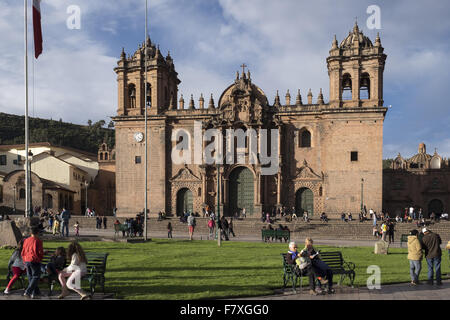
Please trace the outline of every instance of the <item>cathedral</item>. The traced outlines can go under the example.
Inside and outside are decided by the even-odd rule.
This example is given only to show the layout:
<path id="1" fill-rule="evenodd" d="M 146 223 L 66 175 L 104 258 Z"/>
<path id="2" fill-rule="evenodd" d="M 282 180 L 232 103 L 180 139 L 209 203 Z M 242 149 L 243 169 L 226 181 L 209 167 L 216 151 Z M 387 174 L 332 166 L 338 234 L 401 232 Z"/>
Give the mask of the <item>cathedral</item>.
<path id="1" fill-rule="evenodd" d="M 229 217 L 244 210 L 247 217 L 260 217 L 262 213 L 283 207 L 300 215 L 306 210 L 310 216 L 316 216 L 325 211 L 330 217 L 345 212 L 359 213 L 364 206 L 379 212 L 382 208 L 382 162 L 383 124 L 387 109 L 383 104 L 383 74 L 386 57 L 378 34 L 374 43 L 355 24 L 352 30 L 339 44 L 335 35 L 326 61 L 329 77 L 329 101 L 325 103 L 321 88 L 315 100 L 310 88 L 305 100 L 299 89 L 292 97 L 288 90 L 282 100 L 277 92 L 272 104 L 245 66 L 230 80 L 230 84 L 218 99 L 200 96 L 197 105 L 192 95 L 186 103 L 183 96 L 178 96 L 178 86 L 181 82 L 170 53 L 164 57 L 157 46 L 149 38 L 131 55 L 127 56 L 123 50 L 115 69 L 118 85 L 118 109 L 114 117 L 116 140 L 116 206 L 118 216 L 133 216 L 143 211 L 145 200 L 145 137 L 147 137 L 148 171 L 148 206 L 151 217 L 162 211 L 173 217 L 187 211 L 201 213 L 205 207 Z M 195 126 L 199 122 L 202 133 L 211 128 L 221 131 L 224 138 L 228 129 L 256 132 L 258 157 L 262 147 L 260 134 L 265 130 L 277 133 L 276 148 L 270 148 L 271 156 L 277 159 L 276 171 L 269 175 L 263 173 L 264 164 L 248 161 L 251 143 L 233 146 L 245 155 L 245 161 L 236 163 L 179 163 L 172 160 L 172 152 L 179 141 L 172 138 L 175 131 L 182 129 L 190 133 L 185 143 L 193 146 Z M 145 132 L 144 112 L 147 107 L 147 136 Z M 225 149 L 228 144 L 216 144 Z M 226 150 L 215 150 L 221 155 Z"/>

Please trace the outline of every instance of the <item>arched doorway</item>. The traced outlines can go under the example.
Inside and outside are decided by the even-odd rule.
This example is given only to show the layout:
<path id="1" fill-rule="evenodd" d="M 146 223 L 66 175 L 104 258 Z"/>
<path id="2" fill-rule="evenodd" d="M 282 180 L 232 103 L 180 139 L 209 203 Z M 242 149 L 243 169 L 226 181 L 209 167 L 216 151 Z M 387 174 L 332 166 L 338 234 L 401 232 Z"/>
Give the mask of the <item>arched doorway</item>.
<path id="1" fill-rule="evenodd" d="M 193 197 L 192 193 L 189 189 L 185 188 L 182 189 L 177 192 L 177 208 L 176 212 L 177 216 L 180 216 L 184 214 L 184 212 L 188 212 L 193 213 Z"/>
<path id="2" fill-rule="evenodd" d="M 430 201 L 428 207 L 428 217 L 430 216 L 433 211 L 435 214 L 439 214 L 439 215 L 443 213 L 444 207 L 442 201 L 438 199 L 434 199 Z"/>
<path id="3" fill-rule="evenodd" d="M 235 214 L 237 212 L 241 212 L 241 210 L 245 208 L 247 216 L 253 215 L 254 209 L 254 176 L 251 170 L 245 167 L 238 167 L 232 171 L 229 177 L 229 209 L 226 214 L 230 216 Z"/>
<path id="4" fill-rule="evenodd" d="M 296 193 L 295 205 L 296 213 L 299 216 L 303 215 L 305 209 L 308 213 L 309 217 L 313 216 L 314 212 L 314 197 L 313 193 L 310 189 L 306 188 L 300 188 Z"/>

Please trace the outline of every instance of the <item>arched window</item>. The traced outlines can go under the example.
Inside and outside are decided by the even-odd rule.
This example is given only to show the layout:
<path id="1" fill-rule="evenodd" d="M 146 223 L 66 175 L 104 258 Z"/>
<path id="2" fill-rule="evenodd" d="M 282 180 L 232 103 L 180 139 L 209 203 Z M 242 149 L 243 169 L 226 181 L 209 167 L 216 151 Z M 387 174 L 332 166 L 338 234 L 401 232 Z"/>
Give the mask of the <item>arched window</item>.
<path id="1" fill-rule="evenodd" d="M 350 74 L 347 73 L 343 75 L 342 84 L 342 99 L 345 100 L 352 100 L 352 82 Z"/>
<path id="2" fill-rule="evenodd" d="M 299 147 L 302 148 L 310 148 L 311 146 L 311 133 L 306 129 L 305 129 L 300 132 L 300 141 Z"/>
<path id="3" fill-rule="evenodd" d="M 100 156 L 100 160 L 103 160 L 103 153 L 101 151 Z"/>
<path id="4" fill-rule="evenodd" d="M 19 199 L 25 199 L 25 189 L 23 188 L 22 187 L 19 191 Z"/>
<path id="5" fill-rule="evenodd" d="M 129 84 L 128 87 L 128 107 L 131 108 L 136 108 L 136 88 L 134 84 Z"/>
<path id="6" fill-rule="evenodd" d="M 108 154 L 106 151 L 104 158 L 104 160 L 108 160 Z"/>
<path id="7" fill-rule="evenodd" d="M 360 84 L 360 99 L 370 99 L 370 77 L 368 73 L 364 73 L 361 75 Z"/>

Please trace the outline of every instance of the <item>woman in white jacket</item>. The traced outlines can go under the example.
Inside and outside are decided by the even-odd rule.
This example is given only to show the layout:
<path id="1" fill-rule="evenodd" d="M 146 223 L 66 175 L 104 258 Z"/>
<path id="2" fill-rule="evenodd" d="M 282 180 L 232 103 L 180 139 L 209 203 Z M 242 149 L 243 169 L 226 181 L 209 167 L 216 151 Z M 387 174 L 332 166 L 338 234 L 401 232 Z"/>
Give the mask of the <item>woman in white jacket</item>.
<path id="1" fill-rule="evenodd" d="M 74 241 L 70 243 L 67 252 L 67 256 L 71 261 L 70 265 L 61 272 L 58 277 L 61 284 L 62 290 L 62 294 L 57 298 L 62 299 L 69 294 L 69 289 L 75 291 L 81 296 L 81 300 L 92 298 L 90 295 L 85 293 L 85 291 L 81 289 L 81 279 L 87 272 L 87 260 L 84 251 L 78 242 Z"/>

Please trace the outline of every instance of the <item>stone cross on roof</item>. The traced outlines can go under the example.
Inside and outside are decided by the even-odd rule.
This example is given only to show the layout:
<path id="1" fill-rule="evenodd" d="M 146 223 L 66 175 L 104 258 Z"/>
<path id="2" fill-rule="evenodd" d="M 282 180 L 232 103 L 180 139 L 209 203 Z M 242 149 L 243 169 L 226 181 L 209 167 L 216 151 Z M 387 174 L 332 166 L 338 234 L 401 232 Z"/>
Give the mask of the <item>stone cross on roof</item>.
<path id="1" fill-rule="evenodd" d="M 240 66 L 241 68 L 242 66 L 243 71 L 243 75 L 245 72 L 245 68 L 248 67 L 245 63 Z"/>

